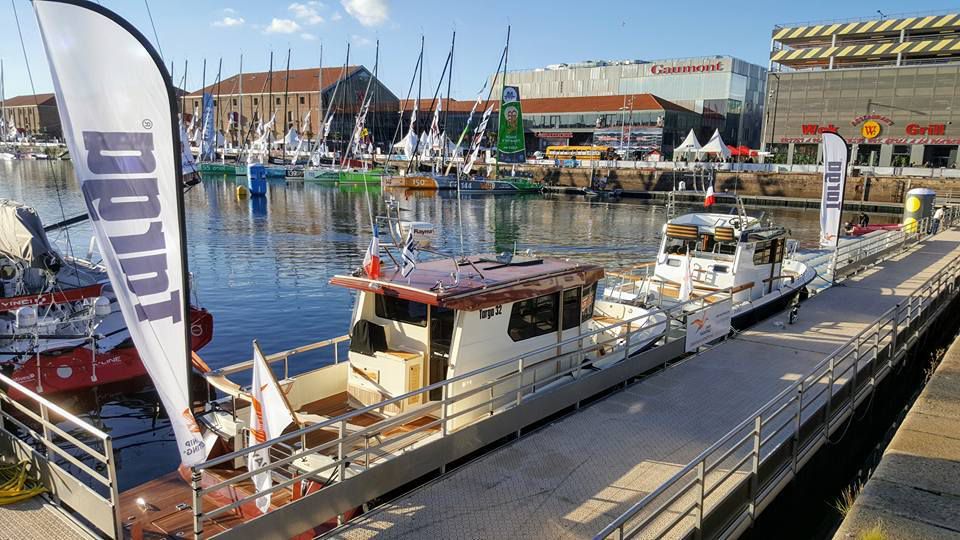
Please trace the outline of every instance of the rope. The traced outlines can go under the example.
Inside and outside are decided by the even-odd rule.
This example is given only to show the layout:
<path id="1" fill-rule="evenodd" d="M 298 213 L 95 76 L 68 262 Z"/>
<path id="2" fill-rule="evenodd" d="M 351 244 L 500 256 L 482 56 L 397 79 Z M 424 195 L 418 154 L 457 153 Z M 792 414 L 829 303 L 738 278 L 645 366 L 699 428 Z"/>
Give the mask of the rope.
<path id="1" fill-rule="evenodd" d="M 144 0 L 145 7 L 149 17 L 154 35 L 155 41 L 162 60 L 163 58 L 163 54 L 162 49 L 157 31 L 151 11 L 149 5 L 148 0 Z"/>
<path id="2" fill-rule="evenodd" d="M 0 505 L 5 505 L 23 501 L 47 491 L 45 487 L 37 480 L 32 477 L 28 478 L 29 461 L 25 460 L 15 463 L 0 465 Z"/>

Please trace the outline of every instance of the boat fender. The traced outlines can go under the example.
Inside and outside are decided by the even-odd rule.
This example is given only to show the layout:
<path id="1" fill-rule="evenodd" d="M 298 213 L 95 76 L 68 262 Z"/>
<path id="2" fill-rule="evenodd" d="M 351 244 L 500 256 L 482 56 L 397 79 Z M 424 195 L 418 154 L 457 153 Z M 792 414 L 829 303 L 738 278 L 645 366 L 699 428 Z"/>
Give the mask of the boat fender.
<path id="1" fill-rule="evenodd" d="M 250 193 L 248 187 L 241 185 L 236 186 L 236 197 L 239 199 L 243 199 L 248 198 Z"/>
<path id="2" fill-rule="evenodd" d="M 96 317 L 105 317 L 111 314 L 113 310 L 111 306 L 110 301 L 107 297 L 103 296 L 98 296 L 94 301 L 94 313 Z"/>
<path id="3" fill-rule="evenodd" d="M 36 326 L 38 321 L 36 309 L 31 306 L 25 306 L 17 309 L 15 315 L 17 328 L 31 328 Z"/>

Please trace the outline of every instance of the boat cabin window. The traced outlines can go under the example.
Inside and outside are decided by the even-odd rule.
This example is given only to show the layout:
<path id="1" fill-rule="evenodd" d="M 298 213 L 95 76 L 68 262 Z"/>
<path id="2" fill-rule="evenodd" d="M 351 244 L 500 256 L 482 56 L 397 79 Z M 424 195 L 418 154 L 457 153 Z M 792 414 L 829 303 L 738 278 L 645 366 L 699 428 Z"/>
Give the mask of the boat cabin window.
<path id="1" fill-rule="evenodd" d="M 557 331 L 558 324 L 558 292 L 514 303 L 511 309 L 511 314 L 508 327 L 508 334 L 513 341 L 522 341 Z"/>
<path id="2" fill-rule="evenodd" d="M 581 305 L 580 304 L 580 287 L 564 290 L 562 294 L 562 329 L 566 330 L 577 327 L 581 323 L 580 314 Z"/>
<path id="3" fill-rule="evenodd" d="M 757 265 L 762 265 L 781 262 L 783 257 L 783 250 L 785 243 L 780 239 L 773 239 L 773 240 L 757 242 L 754 253 L 753 263 Z"/>
<path id="4" fill-rule="evenodd" d="M 596 293 L 598 284 L 596 282 L 589 286 L 584 288 L 581 303 L 581 322 L 585 322 L 593 318 Z"/>
<path id="5" fill-rule="evenodd" d="M 427 323 L 427 305 L 425 304 L 383 295 L 376 295 L 375 300 L 375 312 L 378 318 L 416 325 L 422 327 L 426 327 Z"/>

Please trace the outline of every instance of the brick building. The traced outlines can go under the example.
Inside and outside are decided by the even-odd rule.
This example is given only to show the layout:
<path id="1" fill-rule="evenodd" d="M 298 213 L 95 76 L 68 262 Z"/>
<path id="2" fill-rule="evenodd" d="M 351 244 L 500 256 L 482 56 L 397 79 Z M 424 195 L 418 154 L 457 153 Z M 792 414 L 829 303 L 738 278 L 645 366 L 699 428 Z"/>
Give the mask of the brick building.
<path id="1" fill-rule="evenodd" d="M 54 93 L 45 93 L 34 95 L 24 95 L 11 98 L 5 100 L 3 110 L 7 125 L 13 124 L 21 134 L 33 138 L 62 138 L 62 131 Z"/>

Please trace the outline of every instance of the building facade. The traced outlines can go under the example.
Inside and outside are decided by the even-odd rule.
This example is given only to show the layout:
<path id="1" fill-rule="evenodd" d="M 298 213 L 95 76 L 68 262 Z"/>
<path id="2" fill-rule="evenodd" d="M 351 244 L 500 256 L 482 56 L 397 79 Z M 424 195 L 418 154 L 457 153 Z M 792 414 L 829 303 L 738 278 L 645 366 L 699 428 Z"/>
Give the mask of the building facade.
<path id="1" fill-rule="evenodd" d="M 701 122 L 696 130 L 699 137 L 705 141 L 717 128 L 727 144 L 758 147 L 760 143 L 766 75 L 766 68 L 729 56 L 702 57 L 653 61 L 633 60 L 611 62 L 603 61 L 591 61 L 572 64 L 558 64 L 539 69 L 509 72 L 505 75 L 507 84 L 519 86 L 521 99 L 540 98 L 601 96 L 626 96 L 634 94 L 651 94 L 700 115 Z M 625 102 L 617 107 L 630 107 Z"/>
<path id="2" fill-rule="evenodd" d="M 3 114 L 6 126 L 15 126 L 20 136 L 37 139 L 62 139 L 62 131 L 54 93 L 19 96 L 5 100 L 3 104 Z"/>
<path id="3" fill-rule="evenodd" d="M 821 132 L 836 131 L 852 146 L 851 161 L 859 165 L 952 167 L 957 165 L 957 152 L 960 145 L 960 12 L 937 15 L 864 19 L 838 23 L 777 26 L 773 29 L 764 128 L 764 145 L 776 162 L 804 164 L 819 162 Z"/>
<path id="4" fill-rule="evenodd" d="M 228 144 L 238 146 L 256 137 L 257 125 L 275 116 L 276 120 L 273 127 L 274 139 L 279 141 L 290 128 L 295 128 L 301 136 L 311 139 L 317 138 L 321 131 L 324 116 L 333 108 L 331 127 L 327 142 L 331 149 L 342 150 L 354 130 L 356 116 L 361 106 L 368 83 L 373 76 L 364 66 L 350 66 L 345 69 L 341 67 L 297 69 L 288 72 L 259 72 L 233 76 L 185 95 L 181 106 L 188 121 L 202 110 L 202 97 L 206 92 L 212 96 L 214 125 L 222 131 Z M 395 132 L 400 100 L 375 77 L 370 84 L 372 99 L 366 122 L 367 136 L 364 140 L 386 151 Z"/>

